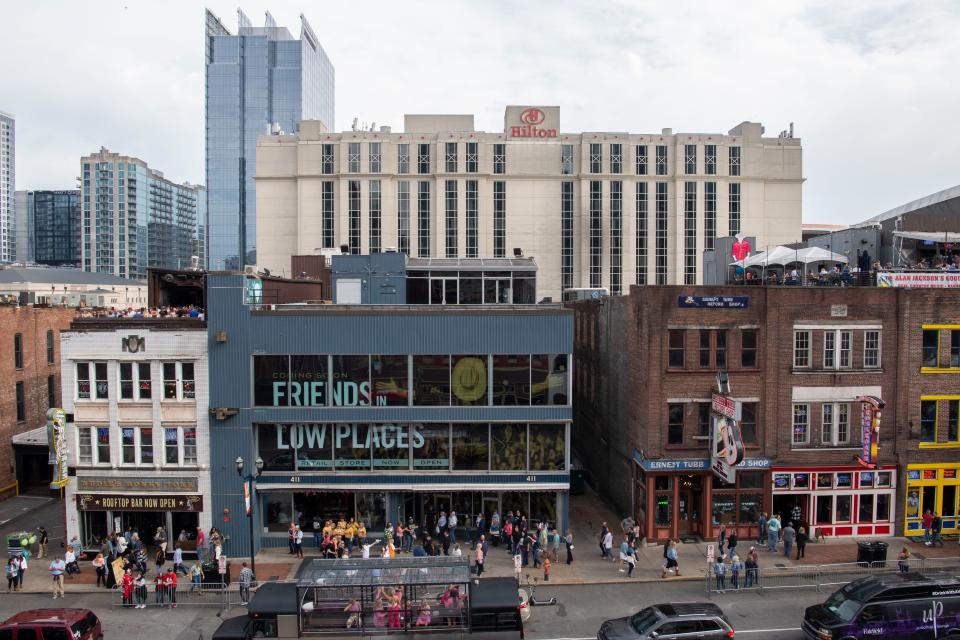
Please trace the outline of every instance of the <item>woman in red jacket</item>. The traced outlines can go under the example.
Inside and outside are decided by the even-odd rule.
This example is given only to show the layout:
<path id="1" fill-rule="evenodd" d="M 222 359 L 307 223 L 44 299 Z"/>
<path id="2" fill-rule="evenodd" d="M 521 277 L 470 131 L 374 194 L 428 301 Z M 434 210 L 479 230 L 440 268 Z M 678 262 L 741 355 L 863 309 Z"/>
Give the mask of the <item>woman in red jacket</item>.
<path id="1" fill-rule="evenodd" d="M 133 606 L 134 579 L 130 570 L 128 567 L 125 572 L 122 579 L 122 598 L 124 607 L 129 607 Z"/>
<path id="2" fill-rule="evenodd" d="M 176 593 L 177 583 L 177 575 L 172 568 L 168 568 L 164 578 L 164 585 L 169 604 L 173 608 L 177 607 Z"/>

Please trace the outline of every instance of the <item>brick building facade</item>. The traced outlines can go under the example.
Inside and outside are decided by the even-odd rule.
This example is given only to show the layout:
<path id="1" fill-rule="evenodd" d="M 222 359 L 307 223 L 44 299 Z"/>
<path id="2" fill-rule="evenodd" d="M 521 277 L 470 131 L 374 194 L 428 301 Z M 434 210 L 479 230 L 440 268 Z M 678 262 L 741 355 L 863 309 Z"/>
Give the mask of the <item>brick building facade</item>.
<path id="1" fill-rule="evenodd" d="M 11 443 L 13 436 L 45 425 L 47 409 L 60 403 L 60 332 L 68 328 L 76 309 L 35 307 L 31 305 L 0 304 L 0 325 L 3 334 L 0 338 L 0 430 L 0 499 L 12 494 L 12 485 L 17 479 L 14 451 Z"/>
<path id="2" fill-rule="evenodd" d="M 797 519 L 824 536 L 890 535 L 908 528 L 915 534 L 922 502 L 933 506 L 945 516 L 945 529 L 955 528 L 959 468 L 957 422 L 960 411 L 960 329 L 960 293 L 903 289 L 759 287 L 667 287 L 633 287 L 629 296 L 576 303 L 574 450 L 595 484 L 624 512 L 640 520 L 648 538 L 714 536 L 720 523 L 754 536 L 759 512 L 778 513 L 787 519 Z M 728 373 L 731 396 L 741 403 L 745 456 L 733 485 L 724 484 L 710 470 L 711 399 L 719 370 Z M 876 468 L 861 465 L 863 396 L 876 396 L 884 400 Z M 920 511 L 910 515 L 906 510 L 908 482 L 915 497 L 909 502 Z"/>

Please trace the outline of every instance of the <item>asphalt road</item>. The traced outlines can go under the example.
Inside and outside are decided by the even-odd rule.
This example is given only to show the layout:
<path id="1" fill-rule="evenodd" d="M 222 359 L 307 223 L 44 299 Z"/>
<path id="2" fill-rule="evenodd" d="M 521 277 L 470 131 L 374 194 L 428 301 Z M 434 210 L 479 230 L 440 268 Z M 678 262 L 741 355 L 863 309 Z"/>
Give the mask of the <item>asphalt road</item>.
<path id="1" fill-rule="evenodd" d="M 593 639 L 603 620 L 628 615 L 652 603 L 704 600 L 701 582 L 668 582 L 656 583 L 558 586 L 538 589 L 538 597 L 557 596 L 560 602 L 556 607 L 534 607 L 532 620 L 527 624 L 527 637 L 536 640 L 561 639 Z M 102 618 L 106 638 L 163 638 L 173 640 L 193 640 L 210 637 L 219 624 L 218 609 L 182 606 L 175 610 L 151 608 L 143 610 L 127 610 L 114 606 L 109 593 L 69 594 L 55 606 L 90 608 Z M 756 594 L 722 595 L 713 597 L 731 619 L 739 637 L 753 639 L 802 640 L 799 628 L 804 608 L 825 598 L 829 594 L 803 590 L 779 590 Z M 17 594 L 0 598 L 0 621 L 23 609 L 49 607 L 54 602 L 46 595 Z M 226 617 L 242 614 L 244 609 L 233 609 Z"/>

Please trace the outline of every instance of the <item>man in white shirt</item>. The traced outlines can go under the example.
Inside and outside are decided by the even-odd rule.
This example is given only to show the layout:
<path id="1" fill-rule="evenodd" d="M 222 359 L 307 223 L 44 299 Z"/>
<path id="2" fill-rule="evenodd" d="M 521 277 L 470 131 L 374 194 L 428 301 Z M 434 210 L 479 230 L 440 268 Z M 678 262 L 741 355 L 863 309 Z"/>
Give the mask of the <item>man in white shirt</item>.
<path id="1" fill-rule="evenodd" d="M 370 549 L 382 541 L 378 539 L 370 543 L 362 545 L 362 559 L 370 559 Z"/>

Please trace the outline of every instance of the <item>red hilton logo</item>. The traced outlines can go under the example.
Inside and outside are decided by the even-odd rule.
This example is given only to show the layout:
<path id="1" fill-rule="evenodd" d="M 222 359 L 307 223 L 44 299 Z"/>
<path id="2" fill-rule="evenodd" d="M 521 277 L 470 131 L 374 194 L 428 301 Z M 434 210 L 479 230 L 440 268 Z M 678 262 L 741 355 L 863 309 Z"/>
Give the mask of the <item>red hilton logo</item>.
<path id="1" fill-rule="evenodd" d="M 557 138 L 557 129 L 548 129 L 536 126 L 544 122 L 546 115 L 542 109 L 530 107 L 521 112 L 519 119 L 523 124 L 519 126 L 511 126 L 510 131 L 511 137 L 530 138 Z"/>

